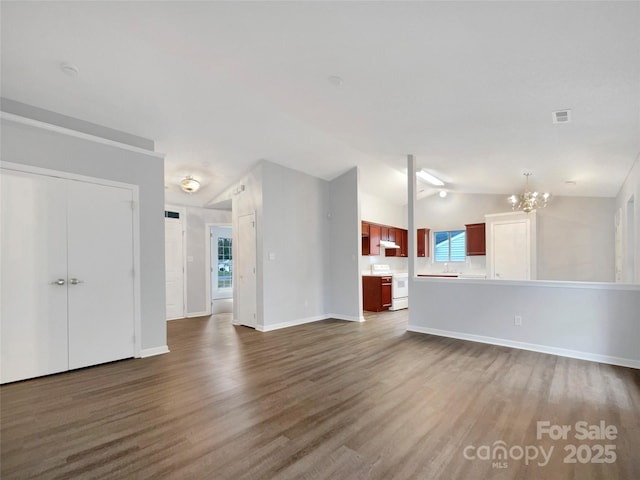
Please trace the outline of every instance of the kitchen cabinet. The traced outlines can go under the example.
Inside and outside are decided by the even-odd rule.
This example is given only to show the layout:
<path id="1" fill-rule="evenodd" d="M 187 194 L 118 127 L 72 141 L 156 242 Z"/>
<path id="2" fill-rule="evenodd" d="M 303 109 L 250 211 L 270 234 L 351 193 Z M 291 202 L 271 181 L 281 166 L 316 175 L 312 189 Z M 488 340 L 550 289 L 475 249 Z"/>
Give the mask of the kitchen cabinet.
<path id="1" fill-rule="evenodd" d="M 363 288 L 363 306 L 364 310 L 378 312 L 388 310 L 392 303 L 392 276 L 362 276 Z"/>
<path id="2" fill-rule="evenodd" d="M 361 237 L 362 255 L 380 255 L 381 226 L 363 221 L 361 223 Z"/>
<path id="3" fill-rule="evenodd" d="M 478 223 L 474 224 L 469 224 L 465 225 L 466 229 L 466 256 L 481 256 L 486 255 L 486 240 L 485 232 L 486 230 L 485 223 Z"/>
<path id="4" fill-rule="evenodd" d="M 429 247 L 429 243 L 430 229 L 426 228 L 421 228 L 417 230 L 417 257 L 429 257 L 430 253 Z"/>
<path id="5" fill-rule="evenodd" d="M 389 234 L 390 228 L 387 226 L 381 225 L 380 228 L 381 233 L 380 236 L 380 240 L 387 241 L 389 240 Z"/>
<path id="6" fill-rule="evenodd" d="M 408 257 L 407 230 L 402 229 L 398 228 L 390 227 L 389 232 L 389 240 L 394 242 L 401 247 L 397 249 L 385 249 L 385 256 L 390 257 Z"/>
<path id="7" fill-rule="evenodd" d="M 361 235 L 362 255 L 370 255 L 370 242 L 369 238 L 370 236 L 370 223 L 363 221 L 361 223 Z"/>

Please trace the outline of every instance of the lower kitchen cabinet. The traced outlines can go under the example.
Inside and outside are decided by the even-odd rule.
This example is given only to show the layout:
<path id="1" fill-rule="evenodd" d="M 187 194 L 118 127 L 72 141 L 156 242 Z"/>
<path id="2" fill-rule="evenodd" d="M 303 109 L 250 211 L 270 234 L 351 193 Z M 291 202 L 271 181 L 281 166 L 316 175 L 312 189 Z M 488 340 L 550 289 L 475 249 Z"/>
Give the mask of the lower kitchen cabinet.
<path id="1" fill-rule="evenodd" d="M 378 312 L 389 309 L 392 304 L 392 276 L 362 276 L 363 288 L 363 306 L 364 310 Z"/>

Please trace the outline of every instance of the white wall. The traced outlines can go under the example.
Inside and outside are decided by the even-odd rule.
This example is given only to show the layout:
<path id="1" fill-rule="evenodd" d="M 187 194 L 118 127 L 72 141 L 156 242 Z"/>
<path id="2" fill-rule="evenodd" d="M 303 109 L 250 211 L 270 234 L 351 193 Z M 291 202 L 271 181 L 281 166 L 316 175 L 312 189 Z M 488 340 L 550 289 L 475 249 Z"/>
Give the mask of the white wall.
<path id="1" fill-rule="evenodd" d="M 361 219 L 365 221 L 407 229 L 407 216 L 405 206 L 394 204 L 377 196 L 364 192 L 359 192 L 360 211 Z"/>
<path id="2" fill-rule="evenodd" d="M 560 280 L 602 282 L 611 282 L 615 281 L 614 254 L 614 228 L 615 200 L 611 198 L 577 197 L 554 197 L 550 206 L 537 211 L 537 280 Z"/>
<path id="3" fill-rule="evenodd" d="M 357 170 L 352 170 L 330 182 L 325 181 L 267 161 L 261 161 L 223 193 L 212 200 L 210 206 L 232 198 L 232 219 L 234 227 L 234 244 L 237 245 L 237 220 L 240 215 L 256 212 L 257 248 L 257 329 L 270 330 L 327 318 L 331 316 L 351 320 L 360 320 L 360 279 L 357 266 L 360 245 L 358 211 Z M 234 319 L 237 301 L 234 288 Z"/>
<path id="4" fill-rule="evenodd" d="M 634 219 L 635 228 L 633 233 L 634 243 L 633 249 L 635 253 L 634 258 L 633 279 L 633 283 L 640 284 L 640 154 L 616 198 L 615 211 L 620 213 L 623 224 L 622 232 L 623 236 L 622 250 L 623 254 L 621 277 L 622 281 L 631 282 L 629 268 L 627 263 L 628 253 L 631 246 L 628 243 L 629 232 L 626 227 L 629 213 L 627 209 L 629 199 L 633 198 L 634 202 L 635 210 L 632 214 Z"/>
<path id="5" fill-rule="evenodd" d="M 141 285 L 141 344 L 143 351 L 161 350 L 166 346 L 164 244 L 164 166 L 163 159 L 39 128 L 19 124 L 3 119 L 1 124 L 2 134 L 0 157 L 4 161 L 17 163 L 132 184 L 139 186 Z M 48 120 L 55 121 L 55 113 Z"/>
<path id="6" fill-rule="evenodd" d="M 359 174 L 356 167 L 330 182 L 328 190 L 330 212 L 328 248 L 324 260 L 325 265 L 330 268 L 326 277 L 328 281 L 329 297 L 327 301 L 326 312 L 334 318 L 356 321 L 362 321 L 362 300 L 361 279 L 358 264 L 361 254 L 360 222 L 358 212 L 358 178 Z"/>
<path id="7" fill-rule="evenodd" d="M 409 300 L 409 330 L 508 346 L 640 368 L 640 322 L 638 316 L 640 309 L 640 289 L 632 287 L 624 288 L 616 285 L 584 287 L 569 284 L 550 286 L 544 282 L 522 282 L 412 279 Z M 514 326 L 514 315 L 522 315 L 522 327 Z"/>
<path id="8" fill-rule="evenodd" d="M 210 308 L 208 304 L 207 285 L 207 277 L 210 273 L 207 263 L 207 250 L 211 247 L 207 236 L 206 223 L 214 223 L 231 225 L 231 212 L 227 211 L 194 207 L 184 207 L 186 211 L 186 254 L 187 258 L 186 269 L 187 294 L 186 303 L 186 315 L 190 317 L 206 315 L 210 313 Z"/>
<path id="9" fill-rule="evenodd" d="M 262 327 L 268 329 L 284 324 L 317 319 L 325 315 L 325 290 L 327 283 L 324 265 L 327 255 L 329 232 L 328 207 L 325 181 L 270 162 L 263 162 L 263 215 L 262 236 L 264 311 Z"/>
<path id="10" fill-rule="evenodd" d="M 536 212 L 537 229 L 536 278 L 550 280 L 607 282 L 614 281 L 614 200 L 609 198 L 579 197 L 554 197 L 547 207 Z M 511 212 L 504 195 L 474 194 L 460 194 L 452 193 L 443 199 L 435 195 L 416 201 L 415 220 L 417 228 L 426 227 L 434 231 L 460 229 L 466 224 L 485 222 L 485 214 Z M 467 257 L 466 264 L 455 265 L 455 269 L 468 273 L 475 273 L 484 270 L 486 265 L 484 257 Z M 434 273 L 443 269 L 438 265 L 433 265 L 430 258 L 419 258 L 416 262 L 418 273 Z"/>

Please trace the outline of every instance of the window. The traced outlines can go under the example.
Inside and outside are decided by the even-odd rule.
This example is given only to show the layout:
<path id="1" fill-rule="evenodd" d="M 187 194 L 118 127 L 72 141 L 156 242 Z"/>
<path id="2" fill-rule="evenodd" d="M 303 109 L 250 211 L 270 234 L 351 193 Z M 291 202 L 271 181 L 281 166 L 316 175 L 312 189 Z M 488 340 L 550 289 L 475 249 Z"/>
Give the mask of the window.
<path id="1" fill-rule="evenodd" d="M 218 289 L 231 288 L 232 284 L 233 265 L 232 258 L 232 239 L 230 238 L 218 237 Z"/>
<path id="2" fill-rule="evenodd" d="M 434 260 L 437 262 L 464 262 L 466 253 L 465 243 L 466 243 L 466 230 L 455 230 L 453 231 L 446 231 L 434 232 L 434 244 L 435 256 Z"/>

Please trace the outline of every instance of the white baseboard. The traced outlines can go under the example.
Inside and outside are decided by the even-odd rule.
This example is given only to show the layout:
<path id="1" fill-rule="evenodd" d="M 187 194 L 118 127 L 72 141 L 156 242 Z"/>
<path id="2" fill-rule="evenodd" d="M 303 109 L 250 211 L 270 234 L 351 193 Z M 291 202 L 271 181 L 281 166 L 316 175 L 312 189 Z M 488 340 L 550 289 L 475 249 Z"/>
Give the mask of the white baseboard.
<path id="1" fill-rule="evenodd" d="M 341 320 L 357 322 L 364 322 L 365 320 L 364 316 L 363 315 L 359 316 L 350 316 L 338 314 L 329 314 L 325 317 L 327 318 L 331 318 Z"/>
<path id="2" fill-rule="evenodd" d="M 142 349 L 140 353 L 140 358 L 145 358 L 149 357 L 163 354 L 168 353 L 170 352 L 168 348 L 169 347 L 165 345 L 165 346 L 149 348 L 147 349 Z"/>
<path id="3" fill-rule="evenodd" d="M 256 329 L 257 330 L 264 332 L 295 326 L 314 322 L 324 320 L 329 317 L 325 315 L 316 316 L 299 319 L 293 320 L 288 322 L 284 322 L 263 326 L 257 326 Z"/>
<path id="4" fill-rule="evenodd" d="M 348 316 L 336 314 L 326 314 L 294 320 L 292 321 L 264 326 L 257 326 L 256 330 L 263 332 L 265 332 L 285 328 L 305 324 L 328 319 L 335 319 L 348 321 L 361 322 L 365 322 L 364 316 L 357 317 L 355 316 Z"/>
<path id="5" fill-rule="evenodd" d="M 502 346 L 532 351 L 566 357 L 614 365 L 640 369 L 640 360 L 617 357 L 555 347 L 516 341 L 498 338 L 437 329 L 413 325 L 408 325 L 407 330 L 414 332 L 472 341 L 482 343 Z"/>
<path id="6" fill-rule="evenodd" d="M 188 313 L 186 316 L 186 318 L 193 318 L 197 317 L 210 316 L 211 314 L 211 312 L 203 311 L 202 312 Z"/>

